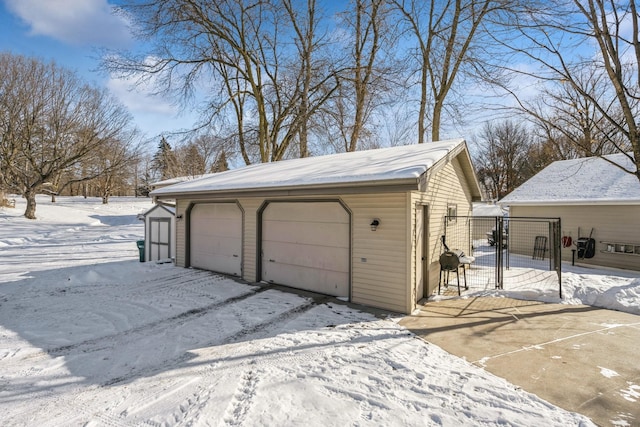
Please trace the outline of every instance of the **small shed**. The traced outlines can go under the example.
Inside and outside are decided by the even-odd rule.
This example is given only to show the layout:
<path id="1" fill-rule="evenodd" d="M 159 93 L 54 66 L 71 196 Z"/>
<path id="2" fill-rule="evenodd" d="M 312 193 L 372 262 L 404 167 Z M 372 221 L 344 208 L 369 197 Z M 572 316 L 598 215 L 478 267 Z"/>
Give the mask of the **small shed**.
<path id="1" fill-rule="evenodd" d="M 256 164 L 173 185 L 153 191 L 151 196 L 176 200 L 176 262 L 178 266 L 200 268 L 240 277 L 248 281 L 274 283 L 331 295 L 362 304 L 405 313 L 410 313 L 421 299 L 431 294 L 438 284 L 440 255 L 443 249 L 440 237 L 444 232 L 446 214 L 470 215 L 472 201 L 480 200 L 481 194 L 465 141 L 454 140 Z"/>
<path id="2" fill-rule="evenodd" d="M 509 207 L 511 217 L 560 217 L 563 237 L 562 259 L 570 262 L 575 255 L 576 263 L 634 270 L 640 270 L 640 181 L 633 175 L 612 164 L 613 162 L 629 170 L 636 170 L 628 154 L 620 153 L 604 156 L 606 158 L 592 157 L 554 162 L 504 198 L 499 203 L 504 207 Z M 595 245 L 593 256 L 579 257 L 571 251 L 578 249 L 576 243 L 578 238 L 585 239 L 592 238 Z"/>
<path id="3" fill-rule="evenodd" d="M 174 260 L 176 251 L 175 226 L 175 207 L 163 204 L 157 204 L 143 214 L 145 223 L 145 261 L 163 261 Z"/>

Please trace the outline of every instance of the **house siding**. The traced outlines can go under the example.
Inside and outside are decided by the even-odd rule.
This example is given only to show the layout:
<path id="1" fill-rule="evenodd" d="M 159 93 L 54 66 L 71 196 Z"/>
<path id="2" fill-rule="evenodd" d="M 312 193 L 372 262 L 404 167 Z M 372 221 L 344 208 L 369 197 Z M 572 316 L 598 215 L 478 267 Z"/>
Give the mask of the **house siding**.
<path id="1" fill-rule="evenodd" d="M 243 278 L 248 281 L 253 282 L 257 281 L 258 277 L 256 268 L 257 264 L 257 238 L 258 224 L 257 226 L 258 217 L 257 213 L 264 200 L 261 198 L 241 198 L 238 201 L 244 212 L 243 225 Z"/>
<path id="2" fill-rule="evenodd" d="M 438 286 L 440 271 L 439 256 L 445 251 L 440 237 L 445 235 L 446 227 L 444 218 L 447 214 L 447 210 L 450 205 L 455 205 L 459 216 L 467 216 L 471 214 L 472 199 L 469 187 L 465 184 L 466 180 L 461 166 L 457 158 L 438 169 L 428 181 L 425 192 L 416 192 L 412 193 L 413 227 L 415 231 L 415 212 L 417 203 L 428 205 L 429 213 L 427 252 L 427 294 L 431 295 Z M 459 241 L 448 240 L 447 245 L 452 249 L 460 249 L 468 253 L 472 253 L 469 244 L 470 239 L 458 235 Z M 415 283 L 416 271 L 416 249 L 413 243 L 411 256 L 412 264 L 412 283 Z M 414 232 L 414 243 L 416 237 Z"/>
<path id="3" fill-rule="evenodd" d="M 510 216 L 543 217 L 561 217 L 562 235 L 570 235 L 574 241 L 578 238 L 578 228 L 580 228 L 580 237 L 588 237 L 593 227 L 593 237 L 596 242 L 596 252 L 593 258 L 576 260 L 580 264 L 618 268 L 640 271 L 640 256 L 636 255 L 610 253 L 606 252 L 607 244 L 602 242 L 619 242 L 640 246 L 640 205 L 592 205 L 568 206 L 511 206 L 510 211 Z M 572 249 L 576 249 L 575 245 L 561 250 L 563 261 L 571 262 L 572 257 Z"/>
<path id="4" fill-rule="evenodd" d="M 177 266 L 186 267 L 186 220 L 185 222 L 186 215 L 186 211 L 189 205 L 189 200 L 177 200 L 176 203 L 176 253 L 176 258 L 175 263 Z"/>
<path id="5" fill-rule="evenodd" d="M 344 195 L 342 199 L 351 212 L 352 254 L 352 274 L 351 293 L 353 302 L 406 313 L 411 308 L 407 306 L 408 278 L 407 264 L 408 228 L 407 220 L 408 192 L 397 193 L 353 195 Z M 375 218 L 379 218 L 381 223 L 376 231 L 371 231 L 370 222 Z"/>

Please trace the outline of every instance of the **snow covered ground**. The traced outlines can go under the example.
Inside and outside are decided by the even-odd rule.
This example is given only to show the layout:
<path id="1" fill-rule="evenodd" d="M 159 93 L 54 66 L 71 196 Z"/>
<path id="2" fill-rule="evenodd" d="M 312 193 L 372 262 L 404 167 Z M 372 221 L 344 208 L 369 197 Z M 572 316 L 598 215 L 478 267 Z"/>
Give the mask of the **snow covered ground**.
<path id="1" fill-rule="evenodd" d="M 251 285 L 203 271 L 178 268 L 167 264 L 139 263 L 135 240 L 143 238 L 143 223 L 135 217 L 152 206 L 148 199 L 114 198 L 105 206 L 97 199 L 61 198 L 53 205 L 44 197 L 38 197 L 37 221 L 23 219 L 24 202 L 18 198 L 16 209 L 0 209 L 0 426 L 118 425 L 319 426 L 412 426 L 504 425 L 593 426 L 583 415 L 566 412 L 463 360 L 425 342 L 398 325 L 393 315 L 381 318 L 328 299 L 313 299 L 271 288 Z M 563 274 L 566 303 L 586 303 L 640 314 L 640 280 L 636 274 L 573 268 Z M 534 300 L 558 298 L 531 285 L 500 294 Z M 471 294 L 496 294 L 486 289 L 471 289 Z"/>

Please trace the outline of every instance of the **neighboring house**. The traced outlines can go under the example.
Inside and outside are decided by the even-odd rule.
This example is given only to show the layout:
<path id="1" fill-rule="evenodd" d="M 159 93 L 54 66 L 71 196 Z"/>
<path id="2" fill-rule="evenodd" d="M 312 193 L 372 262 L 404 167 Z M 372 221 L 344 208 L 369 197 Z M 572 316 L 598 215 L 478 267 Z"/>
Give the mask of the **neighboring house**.
<path id="1" fill-rule="evenodd" d="M 474 241 L 481 240 L 487 240 L 487 233 L 490 233 L 495 227 L 497 220 L 492 220 L 492 218 L 501 217 L 508 217 L 508 210 L 503 208 L 499 205 L 489 202 L 483 202 L 481 203 L 474 203 L 472 209 L 473 209 L 472 216 L 475 217 L 484 217 L 472 222 L 473 226 L 472 233 L 472 238 Z"/>
<path id="2" fill-rule="evenodd" d="M 577 263 L 636 270 L 640 270 L 640 183 L 634 175 L 627 173 L 604 159 L 595 157 L 554 162 L 500 201 L 501 206 L 510 208 L 510 217 L 559 217 L 565 244 L 561 254 L 564 261 L 571 261 L 578 237 L 587 238 L 591 235 L 595 242 L 595 252 L 593 257 L 581 259 L 576 255 Z M 624 166 L 629 170 L 634 170 L 634 165 L 628 157 L 621 153 L 604 156 L 611 161 Z M 572 244 L 568 246 L 570 236 Z"/>
<path id="3" fill-rule="evenodd" d="M 145 261 L 157 261 L 170 260 L 174 258 L 176 253 L 175 230 L 175 207 L 161 204 L 157 204 L 143 214 L 145 225 Z"/>
<path id="4" fill-rule="evenodd" d="M 444 234 L 444 216 L 448 213 L 470 215 L 472 202 L 480 199 L 481 194 L 464 139 L 257 164 L 162 188 L 152 192 L 153 197 L 177 199 L 177 243 L 176 262 L 178 266 L 201 268 L 240 277 L 250 282 L 270 282 L 336 296 L 357 303 L 405 313 L 411 312 L 419 301 L 437 288 L 440 268 L 438 260 L 442 250 L 440 236 Z"/>

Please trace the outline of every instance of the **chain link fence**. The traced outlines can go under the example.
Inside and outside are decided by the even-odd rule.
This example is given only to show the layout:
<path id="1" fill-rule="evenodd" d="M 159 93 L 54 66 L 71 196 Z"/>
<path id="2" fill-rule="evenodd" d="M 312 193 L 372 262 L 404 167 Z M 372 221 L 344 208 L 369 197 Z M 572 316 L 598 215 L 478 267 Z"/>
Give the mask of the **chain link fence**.
<path id="1" fill-rule="evenodd" d="M 453 250 L 460 249 L 473 258 L 473 262 L 467 266 L 466 277 L 468 287 L 472 290 L 506 289 L 510 291 L 535 287 L 537 291 L 556 292 L 562 297 L 561 278 L 561 224 L 559 218 L 494 217 L 475 216 L 446 216 L 445 221 L 445 235 L 442 236 L 443 252 L 447 247 Z"/>

